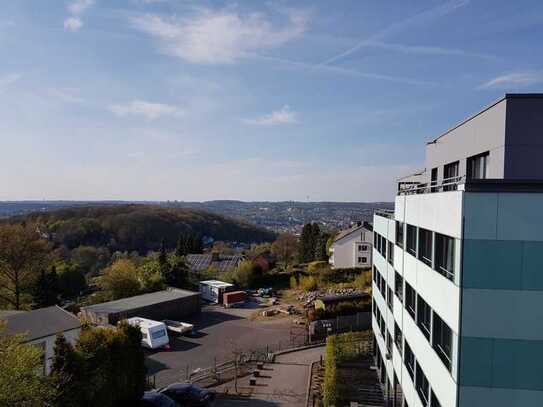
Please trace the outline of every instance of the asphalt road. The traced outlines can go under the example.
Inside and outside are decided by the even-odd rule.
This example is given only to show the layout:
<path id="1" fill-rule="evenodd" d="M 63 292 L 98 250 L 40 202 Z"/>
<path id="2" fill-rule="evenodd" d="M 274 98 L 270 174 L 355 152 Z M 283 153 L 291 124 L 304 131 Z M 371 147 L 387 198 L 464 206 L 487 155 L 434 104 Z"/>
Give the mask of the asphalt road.
<path id="1" fill-rule="evenodd" d="M 170 341 L 171 351 L 151 351 L 147 352 L 146 364 L 150 374 L 155 374 L 156 386 L 160 387 L 184 379 L 187 371 L 192 371 L 198 368 L 206 368 L 233 358 L 233 352 L 238 350 L 247 351 L 265 348 L 268 345 L 276 345 L 280 343 L 286 348 L 291 340 L 291 323 L 289 318 L 267 321 L 251 321 L 248 317 L 253 313 L 255 309 L 227 309 L 217 306 L 204 306 L 200 314 L 193 318 L 185 321 L 195 325 L 195 334 L 190 337 L 183 336 L 178 338 L 172 337 Z"/>

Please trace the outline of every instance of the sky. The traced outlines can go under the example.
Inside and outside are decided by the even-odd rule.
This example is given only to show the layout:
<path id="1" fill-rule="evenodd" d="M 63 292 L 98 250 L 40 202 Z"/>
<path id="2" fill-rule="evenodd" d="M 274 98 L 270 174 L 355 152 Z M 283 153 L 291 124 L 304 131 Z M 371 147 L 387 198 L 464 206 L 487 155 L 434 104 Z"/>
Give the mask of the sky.
<path id="1" fill-rule="evenodd" d="M 90 200 L 171 200 L 200 201 L 217 199 L 327 201 L 393 201 L 396 179 L 424 166 L 424 143 L 508 92 L 543 92 L 543 1 L 507 1 L 489 0 L 413 1 L 315 0 L 306 1 L 110 0 L 17 0 L 3 3 L 0 9 L 0 200 L 47 199 Z"/>

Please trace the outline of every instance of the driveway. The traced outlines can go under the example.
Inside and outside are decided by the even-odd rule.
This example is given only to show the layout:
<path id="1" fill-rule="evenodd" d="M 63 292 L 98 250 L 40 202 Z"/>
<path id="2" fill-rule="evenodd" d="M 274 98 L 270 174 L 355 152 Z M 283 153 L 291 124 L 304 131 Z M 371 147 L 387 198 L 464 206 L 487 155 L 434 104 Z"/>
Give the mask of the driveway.
<path id="1" fill-rule="evenodd" d="M 291 340 L 291 318 L 275 319 L 268 321 L 253 321 L 248 318 L 256 310 L 239 308 L 225 309 L 218 306 L 204 306 L 201 313 L 193 318 L 185 321 L 195 325 L 195 333 L 191 336 L 172 337 L 170 341 L 171 351 L 152 351 L 146 352 L 146 363 L 150 374 L 155 374 L 156 386 L 159 387 L 185 379 L 187 373 L 199 368 L 211 367 L 215 363 L 219 363 L 233 359 L 233 351 L 250 351 L 280 344 L 284 347 L 289 347 Z"/>

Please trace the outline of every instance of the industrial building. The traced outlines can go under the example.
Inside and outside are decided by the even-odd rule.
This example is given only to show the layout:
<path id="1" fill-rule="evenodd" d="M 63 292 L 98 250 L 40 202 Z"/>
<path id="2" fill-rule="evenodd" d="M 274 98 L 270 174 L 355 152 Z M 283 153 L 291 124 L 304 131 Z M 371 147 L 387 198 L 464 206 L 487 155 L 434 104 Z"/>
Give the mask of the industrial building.
<path id="1" fill-rule="evenodd" d="M 84 307 L 81 307 L 81 319 L 85 320 L 98 325 L 116 325 L 118 321 L 133 317 L 140 317 L 160 321 L 166 319 L 179 320 L 200 312 L 201 308 L 200 299 L 200 293 L 174 288 L 169 288 L 165 290 L 131 297 Z"/>
<path id="2" fill-rule="evenodd" d="M 543 407 L 543 375 L 541 371 L 543 350 L 543 159 L 543 94 L 508 95 L 426 144 L 426 169 L 399 180 L 394 212 L 376 212 L 374 216 L 375 241 L 382 242 L 374 247 L 373 298 L 372 326 L 376 343 L 376 361 L 389 405 L 417 407 L 465 407 L 482 406 L 505 407 Z"/>

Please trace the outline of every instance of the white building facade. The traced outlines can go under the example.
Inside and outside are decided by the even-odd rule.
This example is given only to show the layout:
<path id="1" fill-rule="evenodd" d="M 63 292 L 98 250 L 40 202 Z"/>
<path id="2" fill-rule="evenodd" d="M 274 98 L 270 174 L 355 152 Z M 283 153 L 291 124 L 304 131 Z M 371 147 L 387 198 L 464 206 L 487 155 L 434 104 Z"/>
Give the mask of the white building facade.
<path id="1" fill-rule="evenodd" d="M 372 225 L 364 222 L 352 228 L 340 232 L 336 237 L 330 249 L 331 254 L 329 262 L 333 269 L 348 268 L 362 268 L 371 267 L 372 263 L 373 233 Z"/>
<path id="2" fill-rule="evenodd" d="M 376 212 L 374 217 L 373 328 L 375 336 L 377 366 L 391 406 L 465 407 L 472 406 L 515 407 L 543 406 L 543 161 L 536 158 L 543 156 L 543 95 L 506 95 L 505 97 L 428 144 L 425 170 L 400 180 L 394 213 Z"/>

